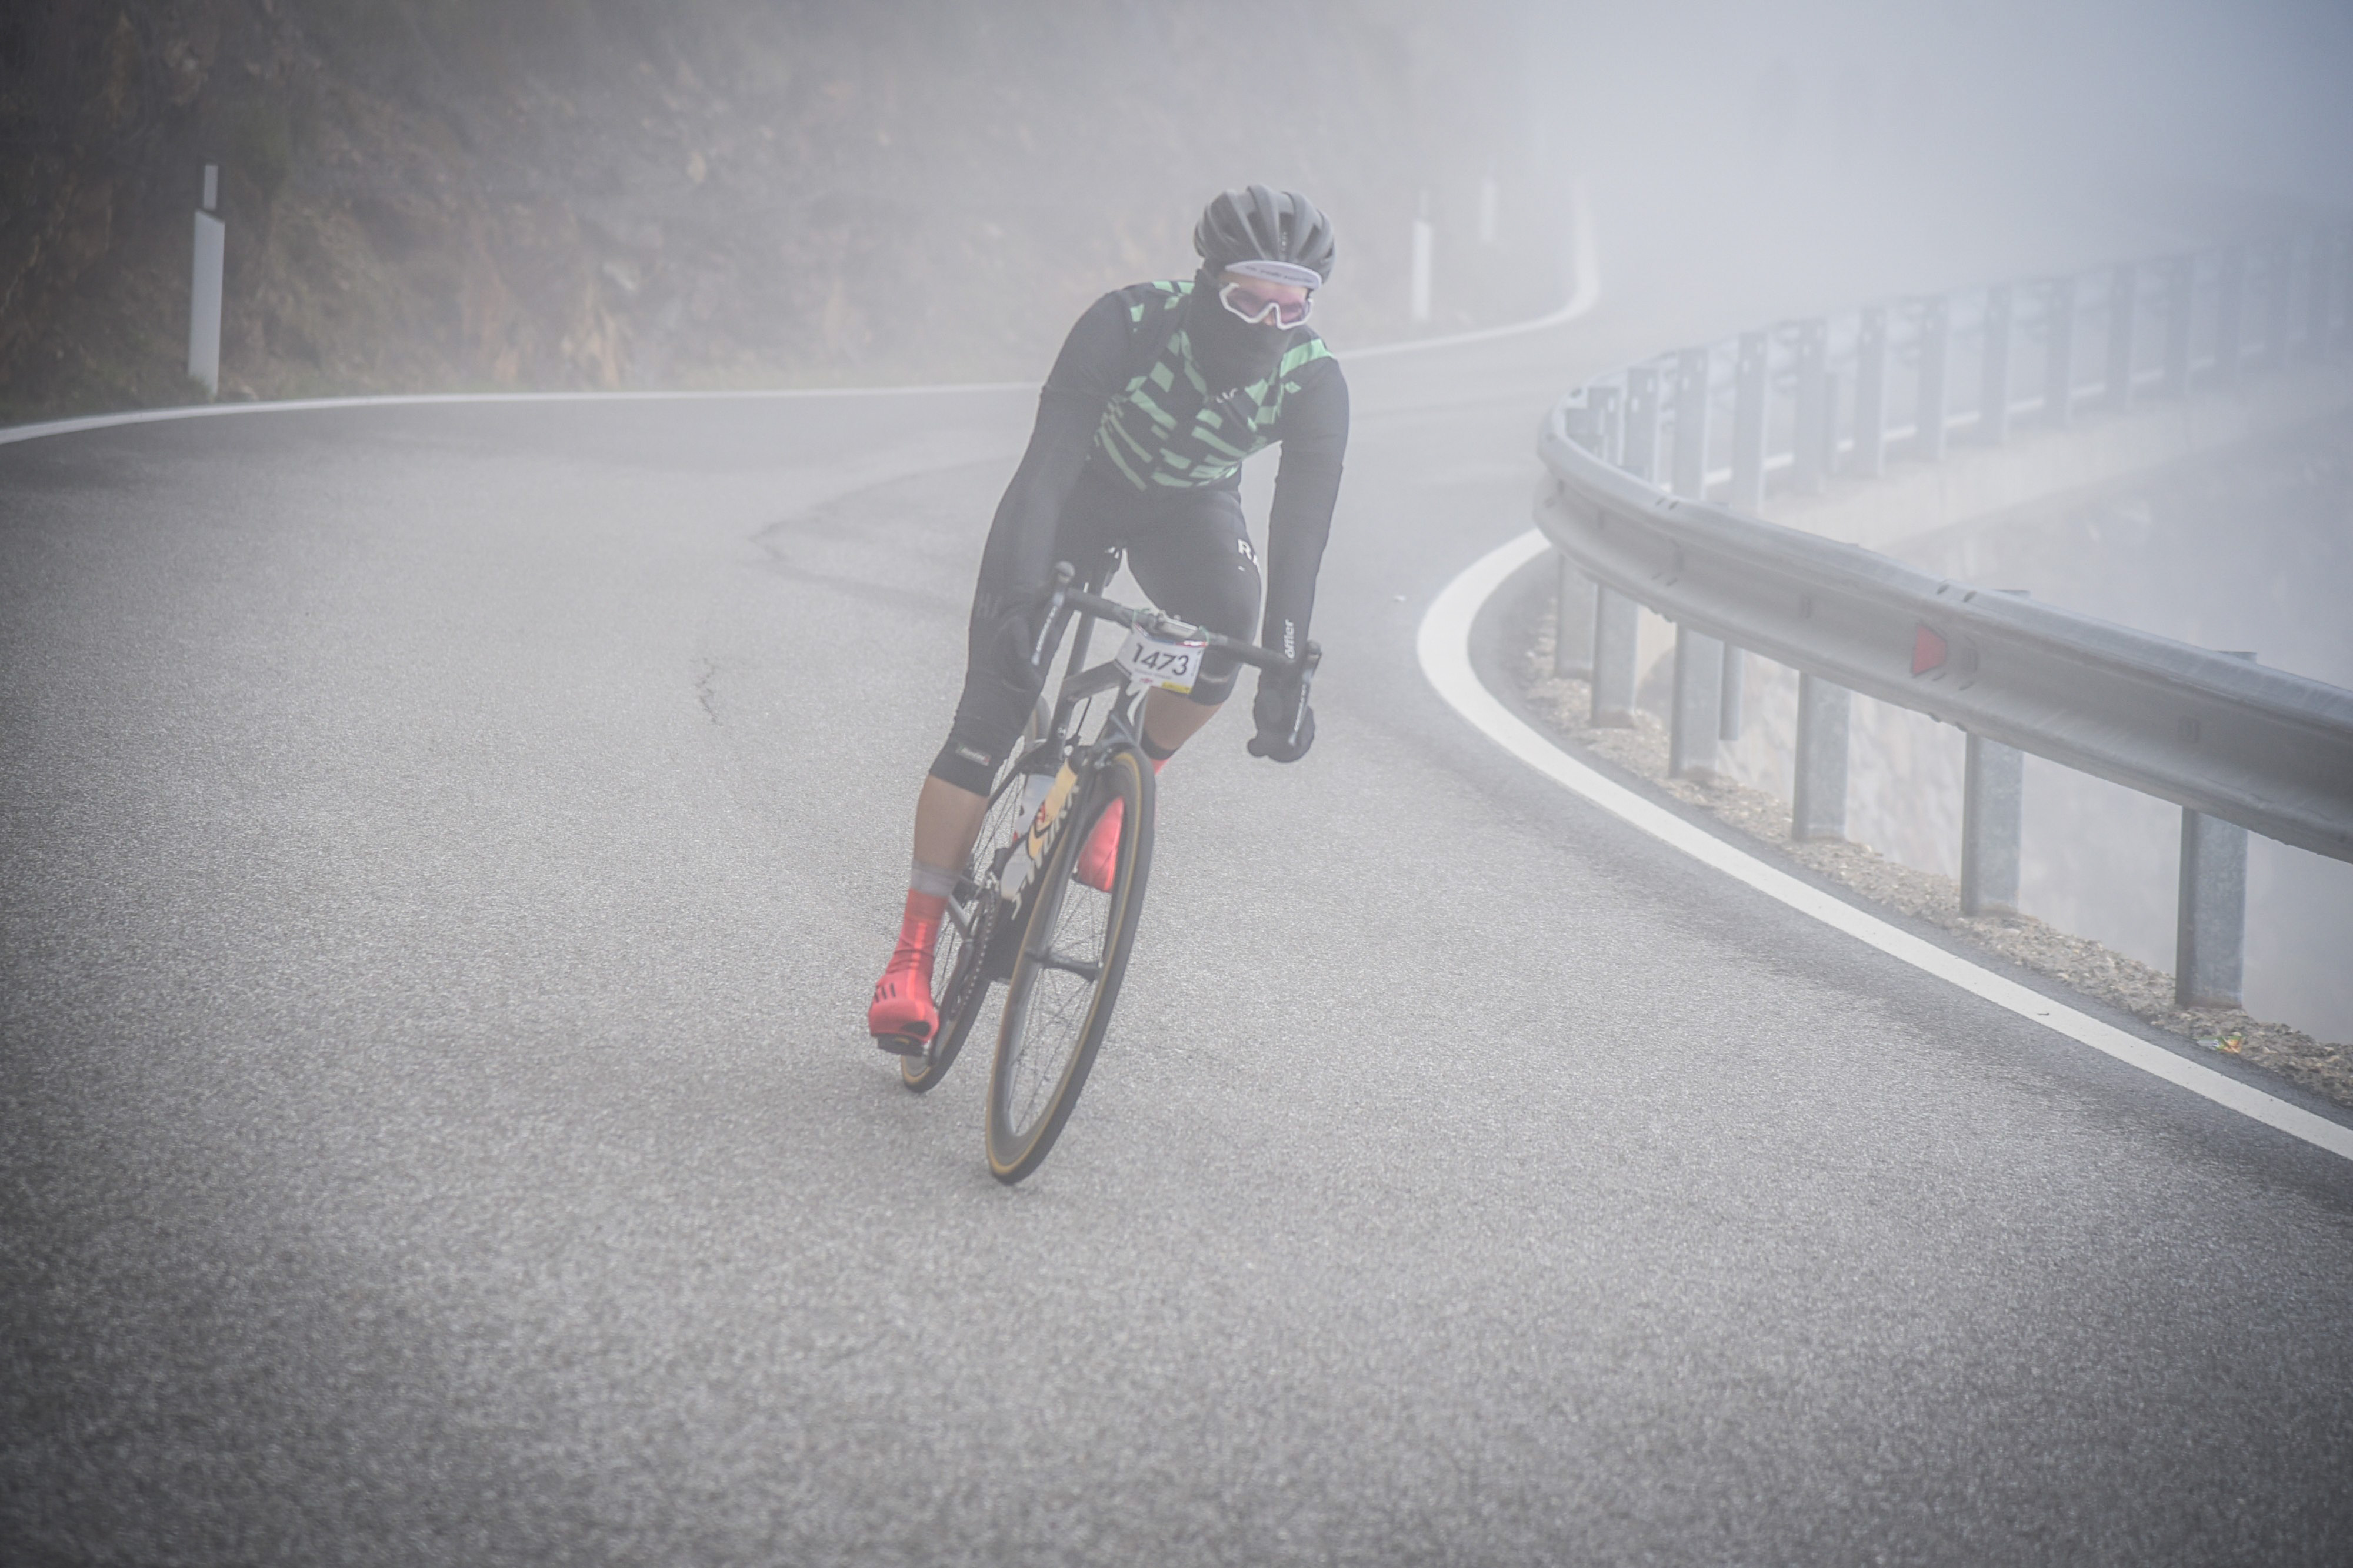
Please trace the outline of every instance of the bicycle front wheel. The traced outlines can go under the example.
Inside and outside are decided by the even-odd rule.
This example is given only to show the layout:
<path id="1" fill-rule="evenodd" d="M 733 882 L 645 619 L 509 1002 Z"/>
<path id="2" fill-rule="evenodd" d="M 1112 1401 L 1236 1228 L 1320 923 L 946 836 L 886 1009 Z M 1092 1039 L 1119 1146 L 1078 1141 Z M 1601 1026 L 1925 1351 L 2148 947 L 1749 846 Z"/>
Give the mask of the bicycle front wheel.
<path id="1" fill-rule="evenodd" d="M 1006 996 L 988 1095 L 986 1143 L 992 1173 L 1008 1184 L 1023 1179 L 1045 1160 L 1076 1102 L 1109 1025 L 1132 945 L 1148 873 L 1155 795 L 1153 772 L 1138 747 L 1120 742 L 1092 772 L 1072 821 L 1060 836 L 1041 876 Z M 1081 851 L 1099 822 L 1116 805 L 1122 815 L 1108 887 L 1099 889 L 1077 879 Z"/>

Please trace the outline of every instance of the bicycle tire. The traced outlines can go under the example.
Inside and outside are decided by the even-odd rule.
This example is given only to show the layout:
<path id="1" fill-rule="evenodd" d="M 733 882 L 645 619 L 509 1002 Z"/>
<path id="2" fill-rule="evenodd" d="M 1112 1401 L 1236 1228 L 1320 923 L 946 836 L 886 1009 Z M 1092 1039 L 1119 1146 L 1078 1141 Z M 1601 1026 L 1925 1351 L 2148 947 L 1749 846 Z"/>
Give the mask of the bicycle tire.
<path id="1" fill-rule="evenodd" d="M 1001 937 L 993 893 L 985 901 L 970 932 L 958 926 L 953 910 L 944 918 L 934 971 L 934 1005 L 940 1023 L 923 1051 L 899 1057 L 902 1085 L 920 1094 L 937 1085 L 949 1070 L 984 1005 L 992 980 L 981 968 L 995 940 Z M 1000 771 L 964 872 L 952 896 L 952 904 L 970 910 L 982 895 L 987 861 L 1019 826 L 1015 818 L 1021 795 L 1019 765 L 1046 730 L 1050 715 L 1042 694 L 1035 702 L 1022 739 Z"/>
<path id="2" fill-rule="evenodd" d="M 1079 1098 L 1107 1030 L 1131 950 L 1148 877 L 1155 796 L 1153 770 L 1139 748 L 1125 741 L 1113 742 L 1089 770 L 1078 810 L 1050 855 L 1030 908 L 1005 1001 L 987 1098 L 987 1146 L 991 1173 L 1002 1183 L 1016 1184 L 1035 1171 L 1051 1150 Z M 1122 801 L 1124 815 L 1110 889 L 1100 891 L 1078 881 L 1073 874 L 1081 848 L 1113 800 Z"/>

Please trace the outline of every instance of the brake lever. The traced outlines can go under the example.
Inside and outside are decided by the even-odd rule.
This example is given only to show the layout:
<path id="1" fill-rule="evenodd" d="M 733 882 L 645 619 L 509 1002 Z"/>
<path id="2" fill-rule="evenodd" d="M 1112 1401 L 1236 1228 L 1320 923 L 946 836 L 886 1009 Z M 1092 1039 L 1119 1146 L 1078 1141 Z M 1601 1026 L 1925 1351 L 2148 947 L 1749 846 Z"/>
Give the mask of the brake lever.
<path id="1" fill-rule="evenodd" d="M 1042 619 L 1029 662 L 1034 670 L 1043 670 L 1049 647 L 1059 638 L 1060 626 L 1070 585 L 1076 576 L 1075 568 L 1070 562 L 1057 562 L 1054 572 L 1054 588 L 1048 604 L 1048 613 Z"/>

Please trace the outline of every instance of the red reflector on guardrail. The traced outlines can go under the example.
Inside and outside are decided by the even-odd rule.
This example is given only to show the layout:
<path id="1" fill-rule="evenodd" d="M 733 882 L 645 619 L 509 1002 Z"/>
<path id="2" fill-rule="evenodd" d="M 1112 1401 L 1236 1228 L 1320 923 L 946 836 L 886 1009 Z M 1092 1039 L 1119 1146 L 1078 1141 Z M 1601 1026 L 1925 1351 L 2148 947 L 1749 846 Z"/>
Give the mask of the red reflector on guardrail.
<path id="1" fill-rule="evenodd" d="M 1943 666 L 1947 657 L 1947 645 L 1945 637 L 1922 624 L 1916 629 L 1910 672 L 1915 677 L 1934 670 Z"/>

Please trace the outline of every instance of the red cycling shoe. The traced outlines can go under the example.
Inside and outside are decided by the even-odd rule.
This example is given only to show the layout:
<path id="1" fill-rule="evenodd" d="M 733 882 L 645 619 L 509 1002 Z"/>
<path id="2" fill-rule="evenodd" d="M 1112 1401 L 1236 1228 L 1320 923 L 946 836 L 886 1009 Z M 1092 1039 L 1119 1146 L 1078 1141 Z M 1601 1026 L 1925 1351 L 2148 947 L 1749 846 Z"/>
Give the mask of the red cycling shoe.
<path id="1" fill-rule="evenodd" d="M 1114 798 L 1097 822 L 1082 847 L 1073 870 L 1074 878 L 1082 884 L 1100 891 L 1109 892 L 1115 873 L 1119 835 L 1124 820 L 1124 798 Z M 1166 757 L 1151 758 L 1146 754 L 1155 775 L 1160 773 L 1169 760 Z"/>
<path id="2" fill-rule="evenodd" d="M 869 1014 L 869 1029 L 881 1049 L 901 1055 L 921 1055 L 936 1030 L 939 1016 L 931 993 L 938 925 L 934 921 L 918 933 L 920 941 L 911 942 L 903 936 L 875 988 Z"/>
<path id="3" fill-rule="evenodd" d="M 1124 818 L 1124 799 L 1114 798 L 1095 824 L 1079 855 L 1073 873 L 1078 881 L 1099 891 L 1110 891 L 1115 872 L 1119 836 Z"/>

